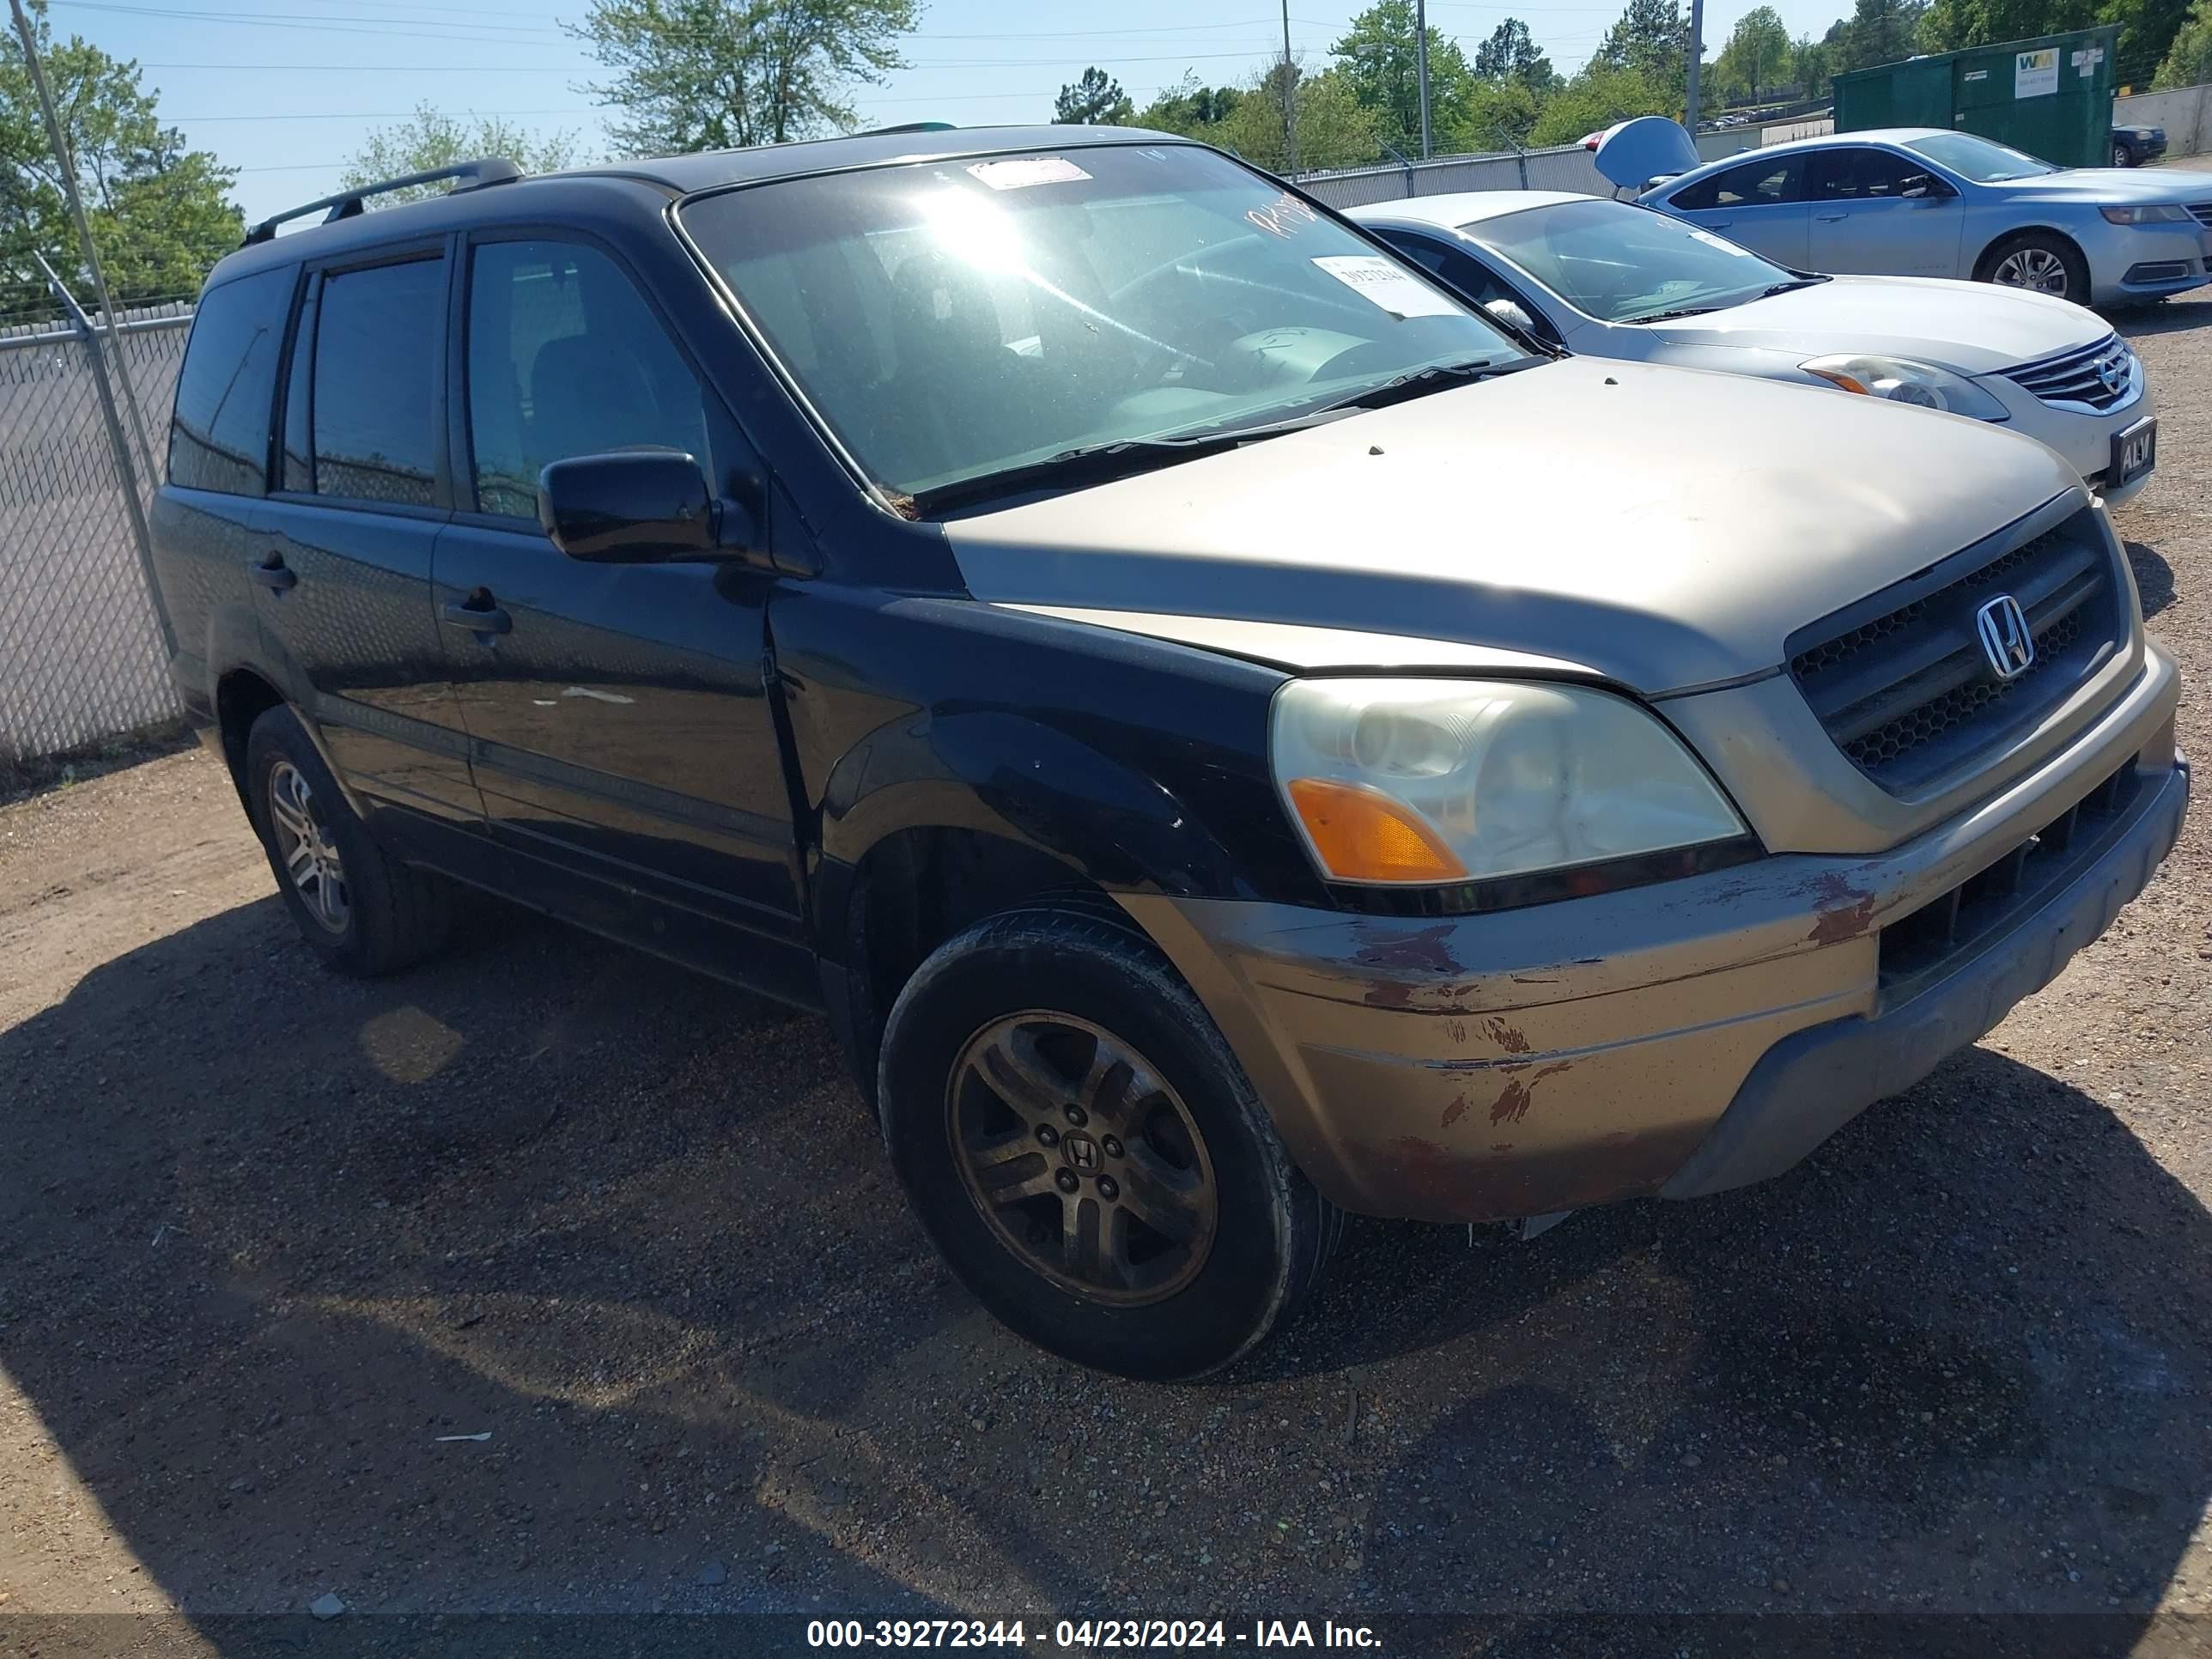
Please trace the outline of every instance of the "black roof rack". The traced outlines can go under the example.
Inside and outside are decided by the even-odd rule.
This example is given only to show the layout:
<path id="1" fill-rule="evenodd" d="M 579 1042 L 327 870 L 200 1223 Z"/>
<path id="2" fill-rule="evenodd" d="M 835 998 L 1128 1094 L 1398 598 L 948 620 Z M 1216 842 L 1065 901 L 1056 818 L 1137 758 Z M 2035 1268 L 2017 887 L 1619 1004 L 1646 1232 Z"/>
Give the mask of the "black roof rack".
<path id="1" fill-rule="evenodd" d="M 269 217 L 251 228 L 244 240 L 246 246 L 273 240 L 278 225 L 327 209 L 326 224 L 362 214 L 367 198 L 447 179 L 458 179 L 453 192 L 512 181 L 523 176 L 516 163 L 501 157 L 484 157 L 381 181 L 318 199 Z"/>

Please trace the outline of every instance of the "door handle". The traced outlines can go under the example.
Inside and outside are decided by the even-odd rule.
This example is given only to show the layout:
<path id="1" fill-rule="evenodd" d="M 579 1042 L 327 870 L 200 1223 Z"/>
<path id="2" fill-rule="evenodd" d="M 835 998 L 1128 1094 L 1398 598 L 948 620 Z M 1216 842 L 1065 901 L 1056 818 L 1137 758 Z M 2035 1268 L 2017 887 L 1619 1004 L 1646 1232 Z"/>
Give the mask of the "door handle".
<path id="1" fill-rule="evenodd" d="M 1840 222 L 1847 216 L 1840 212 L 1832 214 L 1822 214 L 1814 216 L 1816 222 L 1830 223 Z"/>
<path id="2" fill-rule="evenodd" d="M 275 593 L 283 593 L 295 586 L 298 579 L 295 574 L 284 565 L 280 555 L 272 554 L 267 562 L 253 562 L 249 563 L 249 572 L 255 580 Z"/>
<path id="3" fill-rule="evenodd" d="M 479 634 L 503 635 L 511 631 L 511 617 L 504 609 L 490 604 L 479 606 L 468 604 L 449 603 L 442 607 L 443 619 L 447 624 Z"/>

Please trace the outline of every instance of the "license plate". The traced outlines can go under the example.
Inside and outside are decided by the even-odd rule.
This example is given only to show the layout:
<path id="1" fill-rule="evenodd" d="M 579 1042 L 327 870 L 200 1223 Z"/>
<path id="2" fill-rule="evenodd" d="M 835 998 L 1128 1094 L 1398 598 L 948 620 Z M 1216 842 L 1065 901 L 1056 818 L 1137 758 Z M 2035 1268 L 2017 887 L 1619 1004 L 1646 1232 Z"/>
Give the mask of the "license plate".
<path id="1" fill-rule="evenodd" d="M 2154 471 L 2156 460 L 2156 417 L 2148 417 L 2113 435 L 2111 465 L 2107 475 L 2110 488 L 2117 489 Z"/>

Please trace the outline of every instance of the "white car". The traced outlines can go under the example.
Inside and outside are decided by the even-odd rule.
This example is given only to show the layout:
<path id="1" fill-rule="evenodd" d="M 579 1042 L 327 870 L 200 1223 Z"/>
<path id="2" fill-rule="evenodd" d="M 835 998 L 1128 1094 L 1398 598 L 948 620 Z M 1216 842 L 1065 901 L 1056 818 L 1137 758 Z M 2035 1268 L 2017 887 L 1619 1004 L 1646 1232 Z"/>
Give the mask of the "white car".
<path id="1" fill-rule="evenodd" d="M 2142 363 L 2103 319 L 2082 307 L 2031 291 L 1945 279 L 1817 276 L 1780 266 L 1710 231 L 1635 204 L 1559 192 L 1492 191 L 1422 197 L 1354 208 L 1348 216 L 1413 261 L 1505 319 L 1577 355 L 1703 368 L 1834 388 L 2008 425 L 2057 450 L 2109 504 L 2140 491 L 2156 464 L 2156 423 L 2152 391 Z"/>

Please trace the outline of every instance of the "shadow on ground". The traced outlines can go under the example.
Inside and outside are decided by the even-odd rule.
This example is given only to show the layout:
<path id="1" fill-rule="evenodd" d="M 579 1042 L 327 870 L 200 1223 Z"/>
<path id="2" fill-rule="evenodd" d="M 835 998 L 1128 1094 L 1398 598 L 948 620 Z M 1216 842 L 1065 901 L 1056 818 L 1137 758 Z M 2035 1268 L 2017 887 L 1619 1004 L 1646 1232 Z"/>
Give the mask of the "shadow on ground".
<path id="1" fill-rule="evenodd" d="M 907 1216 L 824 1028 L 645 957 L 503 913 L 482 942 L 404 978 L 362 986 L 315 969 L 271 898 L 220 915 L 91 970 L 62 1003 L 0 1036 L 0 1076 L 20 1080 L 0 1216 L 17 1267 L 0 1285 L 0 1358 L 127 1547 L 226 1653 L 259 1650 L 218 1615 L 300 1611 L 325 1591 L 385 1612 L 781 1610 L 1036 1613 L 1137 1598 L 1147 1607 L 1455 1611 L 2138 1610 L 2154 1604 L 2187 1546 L 2212 1484 L 2204 1211 L 2095 1100 L 1984 1049 L 1859 1121 L 1786 1181 L 1711 1201 L 1586 1213 L 1528 1246 L 1461 1231 L 1362 1224 L 1313 1315 L 1262 1363 L 1209 1387 L 1150 1389 L 1073 1371 L 1006 1338 L 942 1276 Z"/>
<path id="2" fill-rule="evenodd" d="M 2154 617 L 2172 603 L 2176 592 L 2172 567 L 2157 550 L 2141 542 L 2127 541 L 2124 545 L 2141 595 L 2142 612 L 2146 620 Z"/>

